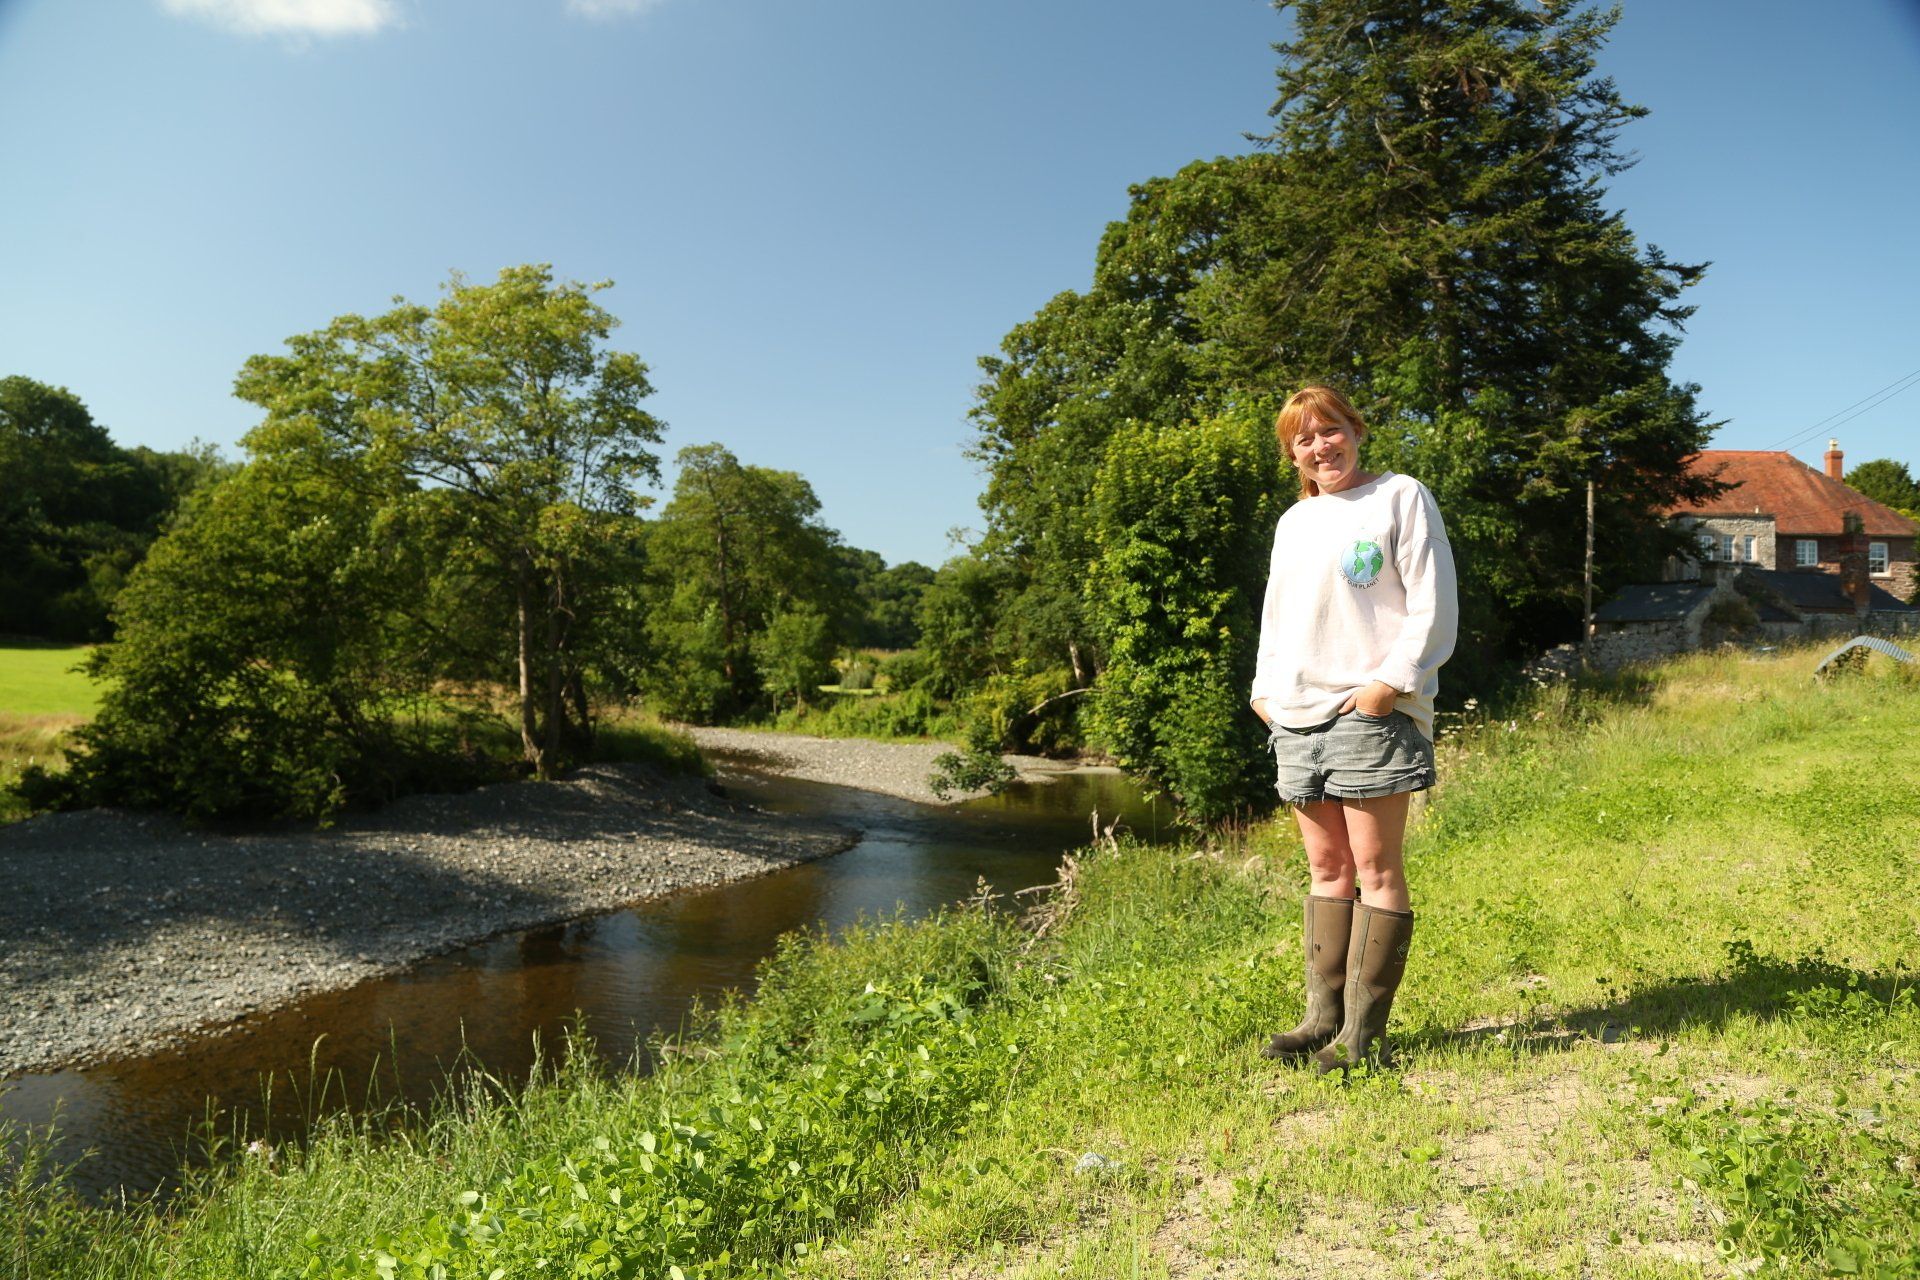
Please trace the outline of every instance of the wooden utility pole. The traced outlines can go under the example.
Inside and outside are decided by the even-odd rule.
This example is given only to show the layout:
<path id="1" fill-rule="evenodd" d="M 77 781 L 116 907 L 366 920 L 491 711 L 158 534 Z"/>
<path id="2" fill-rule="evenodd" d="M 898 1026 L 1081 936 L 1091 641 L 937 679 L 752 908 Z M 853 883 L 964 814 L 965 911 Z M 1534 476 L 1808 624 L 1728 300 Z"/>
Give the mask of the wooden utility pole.
<path id="1" fill-rule="evenodd" d="M 1593 481 L 1588 479 L 1586 493 L 1586 527 L 1584 585 L 1584 621 L 1581 648 L 1581 659 L 1583 668 L 1588 666 L 1594 625 L 1593 614 L 1593 577 L 1595 522 L 1595 490 Z"/>

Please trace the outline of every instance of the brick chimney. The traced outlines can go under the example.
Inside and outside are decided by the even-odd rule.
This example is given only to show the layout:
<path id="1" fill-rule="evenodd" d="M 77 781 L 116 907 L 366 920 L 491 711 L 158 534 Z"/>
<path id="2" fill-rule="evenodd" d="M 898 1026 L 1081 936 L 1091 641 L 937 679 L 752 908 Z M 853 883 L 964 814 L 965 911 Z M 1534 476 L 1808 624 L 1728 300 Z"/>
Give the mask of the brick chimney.
<path id="1" fill-rule="evenodd" d="M 1839 446 L 1837 439 L 1830 439 L 1824 458 L 1825 464 L 1825 473 L 1828 477 L 1841 482 L 1844 478 L 1842 463 L 1843 459 L 1843 453 Z"/>

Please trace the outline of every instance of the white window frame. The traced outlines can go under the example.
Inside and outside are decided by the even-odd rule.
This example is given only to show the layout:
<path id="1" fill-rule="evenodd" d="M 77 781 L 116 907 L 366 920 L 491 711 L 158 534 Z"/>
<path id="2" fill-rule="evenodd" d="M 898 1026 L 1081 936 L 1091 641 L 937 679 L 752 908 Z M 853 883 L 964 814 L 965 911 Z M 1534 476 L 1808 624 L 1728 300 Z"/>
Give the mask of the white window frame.
<path id="1" fill-rule="evenodd" d="M 1719 542 L 1717 558 L 1726 562 L 1733 562 L 1735 558 L 1735 536 L 1730 533 L 1721 533 L 1719 537 Z"/>
<path id="2" fill-rule="evenodd" d="M 1757 537 L 1751 534 L 1741 535 L 1741 558 L 1743 562 L 1752 563 L 1757 562 Z"/>
<path id="3" fill-rule="evenodd" d="M 1868 547 L 1868 569 L 1871 576 L 1889 576 L 1890 572 L 1889 544 L 1882 542 L 1869 542 Z"/>
<path id="4" fill-rule="evenodd" d="M 1711 532 L 1702 531 L 1697 534 L 1702 559 L 1709 562 L 1714 561 L 1717 539 Z"/>
<path id="5" fill-rule="evenodd" d="M 1816 567 L 1819 563 L 1818 539 L 1796 539 L 1795 546 L 1795 567 Z"/>

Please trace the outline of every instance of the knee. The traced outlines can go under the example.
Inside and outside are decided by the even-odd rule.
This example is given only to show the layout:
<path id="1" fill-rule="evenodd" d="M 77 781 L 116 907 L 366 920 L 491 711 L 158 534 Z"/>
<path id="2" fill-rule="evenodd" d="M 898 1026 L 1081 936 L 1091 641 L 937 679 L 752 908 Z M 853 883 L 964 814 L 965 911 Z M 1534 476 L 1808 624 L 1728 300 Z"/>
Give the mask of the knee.
<path id="1" fill-rule="evenodd" d="M 1400 860 L 1396 859 L 1356 859 L 1355 866 L 1356 879 L 1363 891 L 1371 892 L 1393 888 L 1404 883 L 1404 870 Z"/>

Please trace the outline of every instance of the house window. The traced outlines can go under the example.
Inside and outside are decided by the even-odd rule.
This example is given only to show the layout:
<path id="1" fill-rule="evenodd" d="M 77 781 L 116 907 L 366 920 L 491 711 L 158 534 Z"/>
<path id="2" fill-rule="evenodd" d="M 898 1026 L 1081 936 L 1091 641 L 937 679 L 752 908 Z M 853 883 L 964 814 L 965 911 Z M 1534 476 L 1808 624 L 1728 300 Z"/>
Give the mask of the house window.
<path id="1" fill-rule="evenodd" d="M 1746 562 L 1751 563 L 1756 561 L 1756 537 L 1750 534 L 1741 536 L 1741 559 Z"/>
<path id="2" fill-rule="evenodd" d="M 1886 575 L 1890 572 L 1888 544 L 1883 542 L 1870 542 L 1868 550 L 1868 572 L 1873 575 Z"/>
<path id="3" fill-rule="evenodd" d="M 1818 541 L 1813 539 L 1797 539 L 1795 543 L 1795 567 L 1813 567 L 1818 565 Z"/>
<path id="4" fill-rule="evenodd" d="M 1724 561 L 1731 562 L 1735 560 L 1735 537 L 1731 534 L 1721 534 L 1719 538 L 1719 552 L 1717 558 Z"/>
<path id="5" fill-rule="evenodd" d="M 1715 557 L 1716 539 L 1711 533 L 1701 533 L 1697 535 L 1702 559 L 1706 561 L 1712 561 Z"/>

